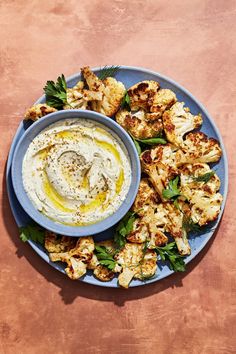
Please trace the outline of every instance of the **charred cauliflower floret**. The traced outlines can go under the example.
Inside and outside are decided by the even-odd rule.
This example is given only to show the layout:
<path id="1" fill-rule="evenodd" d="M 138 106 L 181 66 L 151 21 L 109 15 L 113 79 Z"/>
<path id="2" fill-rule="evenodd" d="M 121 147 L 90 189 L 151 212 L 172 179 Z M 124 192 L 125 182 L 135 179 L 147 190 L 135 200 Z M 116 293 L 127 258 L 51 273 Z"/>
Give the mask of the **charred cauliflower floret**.
<path id="1" fill-rule="evenodd" d="M 52 262 L 56 262 L 59 261 L 66 263 L 67 263 L 67 268 L 66 266 L 65 271 L 68 276 L 69 277 L 74 280 L 78 279 L 83 276 L 86 272 L 87 266 L 81 259 L 77 258 L 74 257 L 69 254 L 69 252 L 63 252 L 61 253 L 49 253 L 49 257 Z"/>
<path id="2" fill-rule="evenodd" d="M 55 233 L 48 231 L 46 231 L 45 236 L 45 241 L 44 245 L 47 251 L 52 253 L 53 252 L 57 253 L 61 252 L 65 252 L 70 250 L 75 247 L 76 243 L 76 238 L 64 236 L 60 236 L 55 234 Z"/>
<path id="3" fill-rule="evenodd" d="M 147 224 L 144 221 L 143 223 L 141 218 L 138 218 L 134 221 L 133 226 L 133 231 L 128 234 L 127 239 L 128 241 L 136 243 L 144 243 L 148 238 L 149 240 L 149 232 Z"/>
<path id="4" fill-rule="evenodd" d="M 79 259 L 77 259 L 73 257 L 71 257 L 69 262 L 68 263 L 68 267 L 65 268 L 65 270 L 68 276 L 69 277 L 73 280 L 76 280 L 80 278 L 84 275 L 86 274 L 87 266 L 84 262 Z"/>
<path id="5" fill-rule="evenodd" d="M 90 262 L 93 256 L 94 246 L 94 242 L 92 237 L 82 237 L 77 240 L 75 247 L 71 249 L 67 252 L 53 253 L 49 253 L 50 260 L 54 262 L 59 261 L 67 263 L 67 268 L 66 266 L 65 271 L 71 279 L 78 279 L 86 273 L 87 265 L 86 263 Z"/>
<path id="6" fill-rule="evenodd" d="M 95 248 L 95 245 L 92 237 L 80 237 L 77 242 L 75 248 L 69 251 L 69 254 L 74 257 L 76 257 L 84 261 L 85 262 L 89 262 L 91 259 L 93 255 L 93 252 Z"/>
<path id="7" fill-rule="evenodd" d="M 191 208 L 191 217 L 194 223 L 197 223 L 201 226 L 209 223 L 217 218 L 219 214 L 222 201 L 223 198 L 220 193 L 217 193 L 220 188 L 220 180 L 218 176 L 214 173 L 212 175 L 212 171 L 207 164 L 197 163 L 192 165 L 188 164 L 181 166 L 180 170 L 181 174 L 180 180 L 181 182 L 181 193 L 186 196 L 190 204 Z M 210 174 L 208 179 L 204 181 L 201 177 L 208 176 L 205 174 Z"/>
<path id="8" fill-rule="evenodd" d="M 164 245 L 168 242 L 168 238 L 164 233 L 163 227 L 158 227 L 158 223 L 160 216 L 156 217 L 157 213 L 158 212 L 154 213 L 154 208 L 148 207 L 145 211 L 145 215 L 136 219 L 133 225 L 133 229 L 126 237 L 129 242 L 137 243 L 141 243 L 148 242 L 148 248 L 155 248 L 155 246 L 160 246 Z M 164 219 L 162 225 L 165 225 Z"/>
<path id="9" fill-rule="evenodd" d="M 143 82 L 136 84 L 127 91 L 130 99 L 130 105 L 131 111 L 122 108 L 116 115 L 117 122 L 133 136 L 138 139 L 143 139 L 152 138 L 160 135 L 163 131 L 162 115 L 166 108 L 170 108 L 176 101 L 176 96 L 171 90 L 165 89 L 159 90 L 159 84 L 154 81 L 143 81 Z"/>
<path id="10" fill-rule="evenodd" d="M 175 93 L 169 89 L 162 89 L 158 90 L 153 99 L 152 105 L 150 108 L 150 112 L 153 112 L 158 113 L 159 117 L 161 117 L 166 110 L 173 106 L 173 105 L 177 100 Z"/>
<path id="11" fill-rule="evenodd" d="M 201 126 L 202 122 L 202 118 L 201 115 L 193 115 L 190 113 L 188 108 L 184 108 L 184 102 L 177 102 L 167 111 L 163 115 L 163 124 L 165 133 L 168 140 L 170 142 L 177 146 L 182 147 L 183 145 L 183 139 L 185 134 Z"/>
<path id="12" fill-rule="evenodd" d="M 164 228 L 167 222 L 166 210 L 163 207 L 162 203 L 153 207 L 149 207 L 146 211 L 144 216 L 143 217 L 143 222 L 147 225 L 149 233 L 148 246 L 148 248 L 153 248 L 156 246 L 160 246 L 164 245 L 168 242 L 168 238 L 164 233 Z"/>
<path id="13" fill-rule="evenodd" d="M 89 269 L 94 270 L 99 264 L 99 262 L 96 255 L 93 253 L 92 257 L 87 264 L 87 269 Z"/>
<path id="14" fill-rule="evenodd" d="M 73 88 L 68 88 L 67 91 L 67 101 L 68 103 L 62 108 L 67 109 L 85 109 L 89 108 L 89 102 L 96 100 L 102 100 L 102 94 L 103 93 L 90 90 L 84 89 L 84 83 L 83 81 L 79 81 Z"/>
<path id="15" fill-rule="evenodd" d="M 161 145 L 153 149 L 144 151 L 140 156 L 142 171 L 148 175 L 150 180 L 152 184 L 159 196 L 162 201 L 163 199 L 162 192 L 164 188 L 168 185 L 169 181 L 178 174 L 175 163 L 175 152 L 171 145 L 167 145 L 163 146 Z"/>
<path id="16" fill-rule="evenodd" d="M 173 203 L 166 202 L 164 206 L 167 212 L 167 215 L 168 221 L 165 226 L 165 230 L 171 234 L 171 235 L 175 240 L 178 250 L 180 254 L 185 256 L 190 254 L 191 253 L 191 249 L 187 238 L 187 233 L 185 229 L 183 227 L 183 220 L 184 214 L 189 215 L 190 214 L 190 210 L 187 204 L 183 202 L 179 202 L 180 206 L 180 210 L 175 207 Z"/>
<path id="17" fill-rule="evenodd" d="M 139 82 L 128 89 L 128 93 L 130 100 L 130 107 L 132 111 L 138 110 L 141 108 L 145 110 L 146 111 L 150 111 L 150 107 L 152 106 L 155 94 L 156 94 L 160 87 L 159 83 L 155 81 L 151 80 L 147 80 L 145 81 Z"/>
<path id="18" fill-rule="evenodd" d="M 189 200 L 190 200 L 193 190 L 201 190 L 211 195 L 217 192 L 220 188 L 220 180 L 216 173 L 210 169 L 209 165 L 201 163 L 197 163 L 195 164 L 187 164 L 183 165 L 179 168 L 180 176 L 181 193 Z M 204 180 L 204 175 L 207 179 Z"/>
<path id="19" fill-rule="evenodd" d="M 101 98 L 92 100 L 91 105 L 92 110 L 96 111 L 105 115 L 109 117 L 113 116 L 118 110 L 125 93 L 125 88 L 122 82 L 117 81 L 115 78 L 109 77 L 102 81 L 91 71 L 89 67 L 86 67 L 81 69 L 83 76 L 87 83 L 90 90 L 97 92 L 101 95 Z"/>
<path id="20" fill-rule="evenodd" d="M 216 220 L 220 212 L 220 210 L 223 199 L 222 195 L 220 193 L 216 193 L 212 195 L 204 192 L 205 191 L 200 190 L 196 190 L 192 193 L 190 201 L 191 205 L 192 203 L 191 211 L 191 215 L 193 222 L 197 223 L 201 226 L 205 225 L 212 221 Z"/>
<path id="21" fill-rule="evenodd" d="M 24 119 L 25 120 L 30 120 L 35 121 L 43 117 L 44 116 L 57 111 L 57 109 L 53 108 L 45 103 L 43 104 L 37 104 L 28 109 L 25 114 Z"/>
<path id="22" fill-rule="evenodd" d="M 93 101 L 92 104 L 92 109 L 109 117 L 112 117 L 118 110 L 120 106 L 122 100 L 125 93 L 125 88 L 123 84 L 115 79 L 116 78 L 109 77 L 102 81 L 105 87 L 106 88 L 104 88 L 102 101 Z"/>
<path id="23" fill-rule="evenodd" d="M 155 273 L 157 268 L 157 256 L 155 251 L 149 250 L 144 251 L 142 244 L 126 243 L 124 247 L 115 257 L 118 264 L 122 267 L 122 271 L 118 277 L 118 281 L 119 285 L 125 288 L 128 288 L 130 282 L 133 278 L 142 279 L 148 278 L 152 277 Z"/>
<path id="24" fill-rule="evenodd" d="M 158 203 L 159 199 L 158 195 L 152 186 L 148 178 L 142 178 L 140 182 L 139 188 L 133 206 L 133 210 L 140 215 L 141 215 L 145 214 L 145 210 L 149 207 L 154 207 Z"/>
<path id="25" fill-rule="evenodd" d="M 81 72 L 90 90 L 97 92 L 103 92 L 104 88 L 103 82 L 92 72 L 89 66 L 81 68 Z"/>
<path id="26" fill-rule="evenodd" d="M 94 270 L 93 274 L 94 274 L 95 277 L 101 281 L 105 282 L 108 281 L 112 280 L 115 274 L 115 273 L 104 266 L 100 265 L 98 265 Z"/>
<path id="27" fill-rule="evenodd" d="M 160 218 L 164 219 L 159 209 L 160 204 L 158 204 L 159 200 L 158 196 L 154 189 L 147 178 L 142 178 L 140 184 L 139 189 L 134 203 L 133 205 L 133 209 L 139 216 L 135 221 L 133 225 L 133 229 L 131 233 L 127 236 L 128 241 L 136 243 L 142 243 L 148 240 L 148 248 L 155 248 L 155 246 L 165 245 L 168 239 L 163 232 L 161 228 L 165 223 L 163 219 L 160 224 Z"/>
<path id="28" fill-rule="evenodd" d="M 143 139 L 152 138 L 157 136 L 163 132 L 163 126 L 162 121 L 159 117 L 158 113 L 148 113 L 142 109 L 135 112 L 130 112 L 125 109 L 121 109 L 116 115 L 116 121 L 127 131 L 135 138 L 139 139 Z"/>
<path id="29" fill-rule="evenodd" d="M 206 163 L 216 162 L 220 159 L 222 152 L 218 141 L 214 138 L 210 138 L 202 132 L 196 132 L 194 133 L 190 133 L 187 135 L 181 150 L 177 150 L 176 157 L 177 163 L 179 166 L 183 164 Z"/>

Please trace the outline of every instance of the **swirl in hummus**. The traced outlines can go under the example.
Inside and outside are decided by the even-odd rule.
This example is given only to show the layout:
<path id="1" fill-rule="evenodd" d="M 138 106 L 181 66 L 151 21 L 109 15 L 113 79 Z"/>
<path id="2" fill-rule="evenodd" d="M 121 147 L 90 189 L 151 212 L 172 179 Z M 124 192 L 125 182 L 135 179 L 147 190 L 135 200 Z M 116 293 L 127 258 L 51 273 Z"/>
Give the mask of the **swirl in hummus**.
<path id="1" fill-rule="evenodd" d="M 28 148 L 24 158 L 22 171 L 24 187 L 30 199 L 36 208 L 49 218 L 57 222 L 74 226 L 95 223 L 107 217 L 115 212 L 126 198 L 131 182 L 131 166 L 127 151 L 121 140 L 105 126 L 91 120 L 77 119 L 66 119 L 51 125 L 34 138 Z"/>

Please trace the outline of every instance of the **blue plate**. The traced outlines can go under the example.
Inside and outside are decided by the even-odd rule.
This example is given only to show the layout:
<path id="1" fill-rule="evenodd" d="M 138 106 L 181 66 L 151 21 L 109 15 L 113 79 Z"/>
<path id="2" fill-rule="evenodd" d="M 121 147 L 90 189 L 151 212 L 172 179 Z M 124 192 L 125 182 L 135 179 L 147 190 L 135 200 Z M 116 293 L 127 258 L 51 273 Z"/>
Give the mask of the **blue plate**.
<path id="1" fill-rule="evenodd" d="M 172 80 L 157 73 L 149 70 L 136 67 L 132 67 L 122 66 L 120 71 L 117 73 L 116 78 L 124 83 L 127 88 L 140 81 L 147 80 L 155 80 L 159 82 L 162 88 L 168 88 L 174 91 L 179 101 L 184 101 L 186 106 L 190 108 L 191 112 L 195 114 L 201 113 L 203 118 L 203 124 L 200 130 L 209 136 L 217 139 L 220 143 L 223 153 L 220 161 L 213 167 L 216 171 L 221 180 L 221 185 L 220 192 L 223 196 L 223 201 L 220 214 L 218 218 L 214 223 L 212 228 L 203 228 L 197 237 L 189 237 L 189 241 L 192 251 L 191 255 L 186 258 L 186 263 L 189 263 L 203 248 L 211 238 L 222 216 L 226 200 L 228 185 L 228 166 L 226 153 L 221 136 L 214 122 L 206 110 L 198 100 L 192 96 L 192 94 Z M 12 143 L 8 159 L 6 176 L 7 182 L 8 195 L 12 211 L 18 227 L 25 225 L 31 221 L 30 217 L 22 208 L 17 199 L 13 189 L 11 177 L 11 170 L 12 160 L 15 148 L 22 135 L 24 134 L 29 125 L 21 122 Z M 131 282 L 130 287 L 145 285 L 159 280 L 173 273 L 166 265 L 161 265 L 157 270 L 156 275 L 152 278 L 143 282 L 135 279 Z M 48 255 L 43 247 L 29 240 L 31 246 L 45 261 L 55 268 L 64 273 L 64 265 L 60 263 L 54 263 L 50 262 Z M 111 287 L 117 288 L 117 277 L 109 282 L 103 283 L 96 279 L 89 271 L 80 281 L 100 286 Z M 112 238 L 114 231 L 114 227 L 94 236 L 97 240 Z M 68 78 L 67 83 L 69 87 L 74 86 L 80 78 L 80 74 L 76 74 Z M 45 102 L 45 96 L 43 96 L 35 103 L 41 103 Z M 92 70 L 98 73 L 101 68 L 96 68 Z"/>

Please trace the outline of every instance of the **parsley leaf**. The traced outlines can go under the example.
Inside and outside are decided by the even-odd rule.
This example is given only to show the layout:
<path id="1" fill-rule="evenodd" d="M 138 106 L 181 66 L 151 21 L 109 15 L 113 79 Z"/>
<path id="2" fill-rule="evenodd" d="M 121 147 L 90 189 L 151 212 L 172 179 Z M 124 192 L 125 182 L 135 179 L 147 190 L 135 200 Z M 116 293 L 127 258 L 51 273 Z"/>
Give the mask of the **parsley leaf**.
<path id="1" fill-rule="evenodd" d="M 20 234 L 20 239 L 24 242 L 31 240 L 35 242 L 37 242 L 41 244 L 44 244 L 45 230 L 44 230 L 37 225 L 35 224 L 31 224 L 33 225 L 29 225 L 22 227 L 19 228 Z"/>
<path id="2" fill-rule="evenodd" d="M 121 108 L 130 110 L 130 98 L 128 93 L 127 90 L 122 100 L 121 104 Z"/>
<path id="3" fill-rule="evenodd" d="M 142 151 L 142 150 L 139 143 L 136 139 L 132 137 L 134 144 L 138 153 L 138 155 L 140 155 Z"/>
<path id="4" fill-rule="evenodd" d="M 67 86 L 64 75 L 62 73 L 62 75 L 58 77 L 56 83 L 53 81 L 47 81 L 46 86 L 45 84 L 44 90 L 46 97 L 46 102 L 48 105 L 53 107 L 57 109 L 62 109 L 65 104 L 67 104 Z"/>
<path id="5" fill-rule="evenodd" d="M 157 138 L 143 139 L 135 139 L 139 142 L 146 145 L 151 145 L 162 144 L 166 144 L 167 142 L 164 138 L 156 137 Z"/>
<path id="6" fill-rule="evenodd" d="M 122 246 L 123 248 L 126 242 L 126 238 L 125 238 L 133 229 L 133 225 L 136 218 L 136 216 L 134 212 L 128 212 L 118 224 L 116 230 L 114 237 L 114 240 L 119 250 Z"/>
<path id="7" fill-rule="evenodd" d="M 169 264 L 170 269 L 175 271 L 176 272 L 182 272 L 186 270 L 186 266 L 183 258 L 178 252 L 178 250 L 175 242 L 173 242 L 166 245 L 167 246 L 160 247 L 156 246 L 155 250 L 160 257 L 162 261 L 167 261 Z"/>
<path id="8" fill-rule="evenodd" d="M 109 269 L 113 271 L 116 265 L 116 262 L 113 257 L 113 254 L 104 246 L 95 245 L 95 252 L 100 264 L 105 266 Z"/>
<path id="9" fill-rule="evenodd" d="M 147 145 L 153 145 L 162 144 L 166 144 L 167 142 L 164 138 L 156 137 L 157 138 L 144 139 L 140 139 L 136 138 L 130 134 L 131 138 L 132 138 L 135 145 L 136 149 L 138 153 L 138 155 L 140 155 L 144 149 L 140 146 L 140 144 Z"/>
<path id="10" fill-rule="evenodd" d="M 207 183 L 215 173 L 214 171 L 209 171 L 211 172 L 208 172 L 204 174 L 197 177 L 193 177 L 193 180 L 197 182 L 202 182 Z"/>
<path id="11" fill-rule="evenodd" d="M 97 75 L 100 80 L 103 80 L 107 78 L 108 77 L 114 77 L 120 69 L 120 66 L 113 66 L 113 65 L 109 67 L 107 65 L 102 68 L 101 69 L 98 75 Z"/>
<path id="12" fill-rule="evenodd" d="M 196 223 L 193 222 L 192 218 L 184 214 L 183 217 L 182 226 L 188 234 L 188 232 L 199 232 L 200 228 L 200 226 Z"/>
<path id="13" fill-rule="evenodd" d="M 178 187 L 179 180 L 179 176 L 176 177 L 176 178 L 170 181 L 167 187 L 167 188 L 162 191 L 162 196 L 166 199 L 175 199 L 179 196 L 181 195 L 180 191 Z"/>

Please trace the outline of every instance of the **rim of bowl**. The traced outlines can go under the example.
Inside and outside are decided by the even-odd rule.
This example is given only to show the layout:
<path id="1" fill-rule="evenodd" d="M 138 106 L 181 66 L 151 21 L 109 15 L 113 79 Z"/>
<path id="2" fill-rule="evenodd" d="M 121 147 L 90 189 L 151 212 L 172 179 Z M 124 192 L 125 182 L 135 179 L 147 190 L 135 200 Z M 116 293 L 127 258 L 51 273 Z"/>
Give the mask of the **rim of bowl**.
<path id="1" fill-rule="evenodd" d="M 12 178 L 13 187 L 18 200 L 25 211 L 35 222 L 44 228 L 55 233 L 68 236 L 77 237 L 87 236 L 97 234 L 106 230 L 118 223 L 131 207 L 138 191 L 141 175 L 140 160 L 133 141 L 129 135 L 120 125 L 110 118 L 96 112 L 87 110 L 72 109 L 70 110 L 58 111 L 41 118 L 30 126 L 27 129 L 18 142 L 13 155 L 11 174 Z M 72 118 L 79 118 L 93 120 L 105 126 L 121 139 L 127 151 L 130 160 L 131 168 L 131 183 L 125 199 L 117 210 L 113 214 L 102 220 L 93 224 L 82 226 L 74 226 L 64 225 L 58 222 L 53 221 L 39 211 L 38 211 L 29 198 L 23 186 L 22 173 L 22 163 L 26 152 L 30 143 L 39 133 L 50 125 L 58 121 Z"/>

